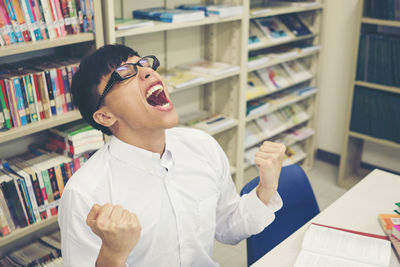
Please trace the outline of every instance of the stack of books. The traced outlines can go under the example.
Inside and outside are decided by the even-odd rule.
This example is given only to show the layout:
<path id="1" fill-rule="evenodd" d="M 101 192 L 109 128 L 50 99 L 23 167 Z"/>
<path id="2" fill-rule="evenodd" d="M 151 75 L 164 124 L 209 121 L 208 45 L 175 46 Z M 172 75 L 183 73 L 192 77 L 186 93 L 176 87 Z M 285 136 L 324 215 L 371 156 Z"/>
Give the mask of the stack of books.
<path id="1" fill-rule="evenodd" d="M 56 148 L 52 150 L 61 152 L 65 155 L 71 157 L 76 157 L 82 154 L 94 151 L 100 148 L 104 145 L 104 140 L 102 132 L 93 128 L 93 127 L 84 122 L 71 123 L 73 124 L 64 125 L 54 128 L 49 129 L 50 134 L 49 135 L 47 147 L 50 149 L 51 147 Z"/>
<path id="2" fill-rule="evenodd" d="M 126 30 L 135 28 L 148 27 L 152 26 L 155 24 L 151 21 L 147 20 L 133 19 L 129 19 L 115 18 L 115 29 L 116 31 L 121 30 Z"/>
<path id="3" fill-rule="evenodd" d="M 26 153 L 6 160 L 2 160 L 2 168 L 0 171 L 0 223 L 1 235 L 6 236 L 17 229 L 25 227 L 41 221 L 53 216 L 57 215 L 59 202 L 65 186 L 72 174 L 78 170 L 87 160 L 91 156 L 87 152 L 78 157 L 73 158 L 50 152 L 31 146 L 32 152 Z"/>
<path id="4" fill-rule="evenodd" d="M 191 10 L 202 10 L 205 14 L 207 16 L 216 16 L 220 18 L 222 18 L 234 16 L 238 16 L 242 14 L 242 6 L 226 5 L 181 5 L 177 7 L 178 9 Z"/>
<path id="5" fill-rule="evenodd" d="M 155 20 L 163 22 L 174 23 L 203 20 L 205 17 L 204 11 L 200 10 L 193 10 L 173 9 L 169 9 L 158 7 L 154 7 L 156 8 L 152 8 L 137 10 L 133 10 L 133 17 L 137 19 L 142 19 Z"/>
<path id="6" fill-rule="evenodd" d="M 174 90 L 178 90 L 187 87 L 198 85 L 204 82 L 206 78 L 199 76 L 199 75 L 192 72 L 180 69 L 172 69 L 164 70 L 166 69 L 162 69 L 158 70 L 158 72 L 162 76 L 163 80 L 166 84 L 169 90 L 169 92 L 173 92 Z"/>
<path id="7" fill-rule="evenodd" d="M 0 266 L 32 266 L 55 267 L 62 266 L 61 245 L 61 235 L 59 231 L 54 233 L 41 237 L 36 241 L 14 251 L 8 254 L 2 258 L 0 258 Z"/>
<path id="8" fill-rule="evenodd" d="M 15 127 L 19 127 L 57 115 L 63 114 L 74 109 L 71 92 L 72 75 L 77 72 L 79 59 L 52 59 L 44 60 L 35 59 L 17 64 L 0 66 L 0 97 L 0 120 L 0 129 L 9 129 Z"/>
<path id="9" fill-rule="evenodd" d="M 7 46 L 12 44 L 58 38 L 81 32 L 94 32 L 95 28 L 93 18 L 93 0 L 49 0 L 19 1 L 5 0 L 0 2 L 0 19 L 2 22 L 0 25 L 0 46 Z"/>
<path id="10" fill-rule="evenodd" d="M 378 220 L 380 224 L 386 235 L 391 242 L 395 252 L 396 253 L 398 258 L 400 259 L 400 215 L 398 214 L 379 214 L 378 216 Z M 395 204 L 399 206 L 400 206 L 400 203 Z"/>

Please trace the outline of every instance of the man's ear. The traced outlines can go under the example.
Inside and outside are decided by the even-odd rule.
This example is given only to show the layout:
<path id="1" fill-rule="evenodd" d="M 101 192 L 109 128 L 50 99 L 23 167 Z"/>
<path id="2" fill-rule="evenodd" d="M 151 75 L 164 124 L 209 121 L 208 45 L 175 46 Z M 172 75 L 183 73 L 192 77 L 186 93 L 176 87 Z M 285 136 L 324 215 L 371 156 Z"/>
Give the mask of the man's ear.
<path id="1" fill-rule="evenodd" d="M 110 127 L 114 125 L 115 124 L 117 120 L 113 113 L 103 108 L 98 109 L 100 110 L 95 111 L 93 115 L 93 119 L 99 124 L 106 127 Z"/>

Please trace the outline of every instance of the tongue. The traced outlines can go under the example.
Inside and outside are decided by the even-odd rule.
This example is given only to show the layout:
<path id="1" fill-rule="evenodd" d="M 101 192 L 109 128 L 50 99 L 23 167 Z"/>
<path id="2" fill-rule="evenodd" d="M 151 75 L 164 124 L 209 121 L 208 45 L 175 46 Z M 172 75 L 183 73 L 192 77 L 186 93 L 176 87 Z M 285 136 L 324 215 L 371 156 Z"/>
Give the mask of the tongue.
<path id="1" fill-rule="evenodd" d="M 164 92 L 162 90 L 162 92 L 158 94 L 158 92 L 154 92 L 152 95 L 147 98 L 147 101 L 150 105 L 155 106 L 160 106 L 164 104 L 168 103 L 168 101 Z"/>

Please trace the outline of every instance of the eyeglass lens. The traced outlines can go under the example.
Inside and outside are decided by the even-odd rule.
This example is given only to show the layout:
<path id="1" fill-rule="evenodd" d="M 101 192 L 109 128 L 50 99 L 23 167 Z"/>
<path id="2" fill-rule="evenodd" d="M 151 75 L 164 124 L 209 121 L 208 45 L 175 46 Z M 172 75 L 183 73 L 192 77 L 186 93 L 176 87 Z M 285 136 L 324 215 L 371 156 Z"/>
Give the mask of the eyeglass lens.
<path id="1" fill-rule="evenodd" d="M 137 71 L 137 66 L 135 65 L 139 65 L 144 67 L 148 67 L 152 68 L 153 66 L 154 59 L 149 57 L 145 57 L 141 59 L 140 59 L 138 63 L 139 64 L 125 64 L 117 68 L 116 71 L 120 76 L 122 78 L 127 78 L 136 75 Z"/>

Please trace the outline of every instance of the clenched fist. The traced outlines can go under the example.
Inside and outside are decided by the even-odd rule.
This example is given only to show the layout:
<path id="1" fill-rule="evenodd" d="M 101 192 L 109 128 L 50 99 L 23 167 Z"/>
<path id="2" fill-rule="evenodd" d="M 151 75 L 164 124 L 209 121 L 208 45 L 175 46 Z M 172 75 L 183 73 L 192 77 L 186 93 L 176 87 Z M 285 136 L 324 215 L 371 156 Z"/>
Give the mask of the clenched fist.
<path id="1" fill-rule="evenodd" d="M 257 152 L 255 158 L 255 162 L 259 169 L 259 174 L 260 180 L 259 184 L 256 189 L 257 195 L 266 205 L 277 190 L 279 178 L 286 149 L 286 146 L 282 144 L 265 141 L 260 148 L 259 152 Z"/>
<path id="2" fill-rule="evenodd" d="M 141 227 L 135 214 L 130 212 L 118 205 L 107 204 L 102 206 L 94 204 L 87 217 L 86 222 L 87 224 L 95 234 L 101 238 L 102 242 L 102 246 L 95 266 L 124 266 L 125 263 L 128 256 L 139 240 L 141 231 Z"/>

